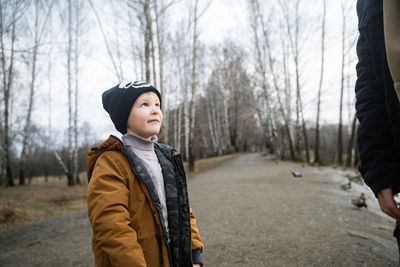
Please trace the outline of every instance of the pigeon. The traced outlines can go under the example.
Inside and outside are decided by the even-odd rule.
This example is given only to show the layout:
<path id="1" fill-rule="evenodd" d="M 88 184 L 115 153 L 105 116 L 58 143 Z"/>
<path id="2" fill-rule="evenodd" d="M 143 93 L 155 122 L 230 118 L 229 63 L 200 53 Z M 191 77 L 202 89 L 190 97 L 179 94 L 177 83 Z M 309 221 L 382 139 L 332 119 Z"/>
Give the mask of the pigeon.
<path id="1" fill-rule="evenodd" d="M 291 174 L 295 177 L 302 177 L 302 174 L 299 172 L 295 171 L 291 171 Z"/>
<path id="2" fill-rule="evenodd" d="M 348 178 L 350 182 L 354 182 L 360 184 L 364 184 L 363 179 L 362 181 L 361 175 L 355 175 L 357 176 L 352 176 Z"/>
<path id="3" fill-rule="evenodd" d="M 357 209 L 359 209 L 363 207 L 365 207 L 367 210 L 366 198 L 364 193 L 360 193 L 362 194 L 356 199 L 352 199 L 351 202 Z"/>
<path id="4" fill-rule="evenodd" d="M 348 184 L 344 184 L 340 185 L 340 188 L 345 191 L 347 191 L 351 189 L 351 182 L 346 183 Z"/>

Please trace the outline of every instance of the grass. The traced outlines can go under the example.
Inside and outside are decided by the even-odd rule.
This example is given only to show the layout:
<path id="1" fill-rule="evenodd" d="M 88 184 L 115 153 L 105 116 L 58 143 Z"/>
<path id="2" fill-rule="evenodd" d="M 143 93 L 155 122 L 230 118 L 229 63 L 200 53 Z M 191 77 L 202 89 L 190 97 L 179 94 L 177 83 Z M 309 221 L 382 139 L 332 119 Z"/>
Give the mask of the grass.
<path id="1" fill-rule="evenodd" d="M 219 163 L 230 159 L 235 158 L 239 155 L 237 154 L 228 154 L 230 155 L 225 155 L 221 156 L 208 158 L 196 160 L 195 163 L 195 171 L 193 172 L 188 172 L 188 163 L 184 161 L 184 167 L 188 178 L 189 178 L 195 175 L 206 171 L 210 169 Z"/>
<path id="2" fill-rule="evenodd" d="M 65 177 L 49 177 L 46 183 L 44 177 L 33 177 L 30 182 L 27 180 L 28 185 L 11 187 L 0 188 L 0 230 L 9 229 L 15 227 L 33 223 L 68 213 L 74 211 L 86 209 L 87 184 L 86 173 L 80 173 L 80 179 L 83 185 L 67 186 L 67 181 Z M 188 173 L 188 178 L 197 174 L 208 170 L 219 163 L 238 156 L 235 154 L 222 156 L 204 159 L 200 159 L 196 161 L 196 170 L 192 173 Z M 184 163 L 185 168 L 187 169 L 187 163 Z"/>
<path id="3" fill-rule="evenodd" d="M 86 196 L 87 186 L 86 179 L 83 179 L 83 172 L 80 177 L 84 184 L 71 187 L 66 185 L 66 178 L 60 179 L 57 177 L 49 177 L 49 180 L 46 184 L 43 177 L 34 177 L 30 185 L 22 186 L 8 187 L 0 189 L 0 230 L 6 229 L 36 222 L 53 217 L 62 215 L 69 212 L 86 208 Z"/>

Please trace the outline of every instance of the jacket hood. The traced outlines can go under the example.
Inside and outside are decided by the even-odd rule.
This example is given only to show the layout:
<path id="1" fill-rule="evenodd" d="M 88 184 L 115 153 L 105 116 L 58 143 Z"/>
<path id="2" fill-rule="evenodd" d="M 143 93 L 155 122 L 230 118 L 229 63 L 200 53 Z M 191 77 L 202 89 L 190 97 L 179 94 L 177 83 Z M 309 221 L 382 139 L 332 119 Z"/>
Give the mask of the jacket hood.
<path id="1" fill-rule="evenodd" d="M 96 147 L 91 148 L 88 150 L 87 161 L 87 174 L 88 182 L 90 181 L 94 167 L 98 158 L 106 151 L 112 151 L 114 150 L 119 151 L 125 154 L 124 149 L 124 147 L 122 141 L 118 138 L 112 135 L 110 135 L 110 137 L 104 142 L 98 146 Z"/>

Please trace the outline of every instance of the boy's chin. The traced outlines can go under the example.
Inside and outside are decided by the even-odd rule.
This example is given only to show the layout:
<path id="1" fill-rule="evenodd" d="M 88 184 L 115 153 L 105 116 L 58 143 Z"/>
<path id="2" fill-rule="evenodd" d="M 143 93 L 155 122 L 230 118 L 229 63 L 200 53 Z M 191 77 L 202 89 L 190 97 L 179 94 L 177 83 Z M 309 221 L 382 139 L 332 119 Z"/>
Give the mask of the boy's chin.
<path id="1" fill-rule="evenodd" d="M 149 133 L 151 137 L 152 136 L 157 136 L 158 135 L 160 131 L 158 130 L 159 131 L 154 131 Z"/>

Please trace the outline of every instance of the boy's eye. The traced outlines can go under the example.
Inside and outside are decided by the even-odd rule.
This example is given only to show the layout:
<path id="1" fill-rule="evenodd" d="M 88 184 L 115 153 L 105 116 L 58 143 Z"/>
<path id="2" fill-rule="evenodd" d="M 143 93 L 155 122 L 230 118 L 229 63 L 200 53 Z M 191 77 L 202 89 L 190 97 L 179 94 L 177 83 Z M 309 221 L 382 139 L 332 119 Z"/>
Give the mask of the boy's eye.
<path id="1" fill-rule="evenodd" d="M 148 104 L 146 103 L 142 103 L 141 107 L 142 106 L 146 106 L 147 108 Z"/>

